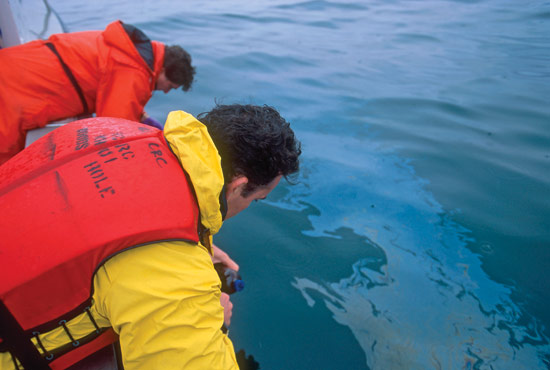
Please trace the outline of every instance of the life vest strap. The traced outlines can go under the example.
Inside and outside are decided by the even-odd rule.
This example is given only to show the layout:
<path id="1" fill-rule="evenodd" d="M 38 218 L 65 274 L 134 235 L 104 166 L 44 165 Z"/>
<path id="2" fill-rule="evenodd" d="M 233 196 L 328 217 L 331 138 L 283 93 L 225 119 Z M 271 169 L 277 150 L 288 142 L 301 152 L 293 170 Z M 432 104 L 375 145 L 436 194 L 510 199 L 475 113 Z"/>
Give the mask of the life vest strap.
<path id="1" fill-rule="evenodd" d="M 40 332 L 34 331 L 30 334 L 24 331 L 15 318 L 7 308 L 4 303 L 0 300 L 0 337 L 2 340 L 2 351 L 8 350 L 13 358 L 17 370 L 17 359 L 22 364 L 25 369 L 50 370 L 49 364 L 54 360 L 76 348 L 88 343 L 97 338 L 109 328 L 100 328 L 90 311 L 90 307 L 86 307 L 84 311 L 95 327 L 95 331 L 77 340 L 73 336 L 66 324 L 66 320 L 61 320 L 58 326 L 63 328 L 70 340 L 69 343 L 51 351 L 47 351 L 40 338 Z M 36 345 L 32 342 L 32 338 L 36 339 Z M 41 354 L 38 348 L 42 350 L 43 354 Z"/>
<path id="2" fill-rule="evenodd" d="M 100 334 L 101 330 L 101 329 L 98 325 L 91 312 L 90 311 L 90 307 L 86 307 L 85 310 L 85 311 L 93 325 L 94 325 L 97 334 Z"/>
<path id="3" fill-rule="evenodd" d="M 41 355 L 23 329 L 6 306 L 2 300 L 0 300 L 0 336 L 10 351 L 21 363 L 25 369 L 49 370 L 48 361 L 44 358 Z"/>

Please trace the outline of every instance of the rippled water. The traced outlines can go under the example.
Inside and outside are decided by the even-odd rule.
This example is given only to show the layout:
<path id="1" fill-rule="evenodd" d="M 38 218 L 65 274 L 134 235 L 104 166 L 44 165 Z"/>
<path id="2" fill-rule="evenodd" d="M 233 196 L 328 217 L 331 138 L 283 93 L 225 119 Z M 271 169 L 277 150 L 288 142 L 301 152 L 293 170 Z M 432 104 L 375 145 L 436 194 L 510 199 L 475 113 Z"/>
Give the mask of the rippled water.
<path id="1" fill-rule="evenodd" d="M 106 0 L 77 4 L 68 0 L 50 0 L 71 31 L 102 28 L 116 17 L 140 27 L 153 39 L 182 45 L 192 53 L 199 74 L 191 93 L 156 94 L 146 109 L 160 120 L 172 109 L 183 109 L 195 114 L 211 109 L 215 101 L 275 105 L 294 126 L 304 146 L 303 169 L 297 186 L 282 185 L 268 201 L 253 206 L 248 212 L 227 222 L 216 241 L 240 263 L 248 288 L 234 297 L 235 308 L 230 335 L 237 347 L 253 355 L 265 369 L 550 369 L 550 295 L 548 287 L 550 256 L 550 5 L 548 1 L 485 0 L 299 1 L 214 2 L 126 1 L 112 3 Z"/>

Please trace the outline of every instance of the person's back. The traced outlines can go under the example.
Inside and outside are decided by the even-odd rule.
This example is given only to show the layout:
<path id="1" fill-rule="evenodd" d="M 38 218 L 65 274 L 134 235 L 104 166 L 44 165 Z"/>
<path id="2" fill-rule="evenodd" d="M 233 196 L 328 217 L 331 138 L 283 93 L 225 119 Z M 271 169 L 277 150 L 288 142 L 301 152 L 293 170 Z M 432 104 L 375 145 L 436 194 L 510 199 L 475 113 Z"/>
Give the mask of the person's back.
<path id="1" fill-rule="evenodd" d="M 47 41 L 55 46 L 56 50 L 62 58 L 64 62 L 69 68 L 76 79 L 86 98 L 89 112 L 95 112 L 95 106 L 94 102 L 99 80 L 101 76 L 100 70 L 105 63 L 101 63 L 100 59 L 101 49 L 105 48 L 102 38 L 103 31 L 86 31 L 52 35 Z M 74 107 L 73 115 L 78 115 L 84 113 L 82 105 L 80 101 Z M 72 101 L 75 98 L 73 86 L 69 86 L 72 94 Z M 56 116 L 66 116 L 66 111 L 60 111 Z M 46 122 L 52 121 L 52 115 L 45 117 Z M 56 64 L 60 64 L 58 58 Z M 64 71 L 63 76 L 67 75 Z"/>
<path id="2" fill-rule="evenodd" d="M 68 117 L 75 117 L 84 113 L 81 101 L 69 81 L 56 55 L 44 46 L 44 41 L 38 40 L 29 43 L 0 50 L 0 64 L 3 68 L 0 72 L 0 103 L 3 114 L 0 118 L 0 130 L 14 130 L 21 131 L 43 126 L 48 122 Z M 51 38 L 61 45 L 66 45 L 70 43 L 71 47 L 62 47 L 64 56 L 71 56 L 72 66 L 71 70 L 84 90 L 90 97 L 94 95 L 99 77 L 98 70 L 98 51 L 97 42 L 100 31 L 93 31 L 70 34 L 55 35 Z M 22 134 L 16 147 L 22 148 L 24 136 Z"/>

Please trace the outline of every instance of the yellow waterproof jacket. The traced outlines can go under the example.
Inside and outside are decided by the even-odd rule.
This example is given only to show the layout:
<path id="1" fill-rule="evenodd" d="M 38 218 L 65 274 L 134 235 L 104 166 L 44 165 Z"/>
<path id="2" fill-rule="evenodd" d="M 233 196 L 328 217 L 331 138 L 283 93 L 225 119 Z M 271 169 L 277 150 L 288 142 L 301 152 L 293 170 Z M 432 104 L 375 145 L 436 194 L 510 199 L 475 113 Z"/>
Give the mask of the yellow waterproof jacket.
<path id="1" fill-rule="evenodd" d="M 100 327 L 112 327 L 119 336 L 125 369 L 238 369 L 232 343 L 226 335 L 220 330 L 223 324 L 223 308 L 220 303 L 220 281 L 215 270 L 208 250 L 205 246 L 179 241 L 152 244 L 128 250 L 111 258 L 99 269 L 94 277 L 94 291 L 91 312 Z M 218 153 L 204 125 L 187 113 L 178 111 L 169 113 L 164 131 L 169 144 L 190 178 L 196 193 L 200 210 L 202 224 L 214 235 L 222 225 L 219 198 L 224 182 Z M 76 340 L 96 331 L 85 313 L 66 323 Z M 40 335 L 41 341 L 48 351 L 71 342 L 62 327 Z M 10 355 L 6 353 L 0 356 L 0 369 L 13 369 L 14 365 Z"/>

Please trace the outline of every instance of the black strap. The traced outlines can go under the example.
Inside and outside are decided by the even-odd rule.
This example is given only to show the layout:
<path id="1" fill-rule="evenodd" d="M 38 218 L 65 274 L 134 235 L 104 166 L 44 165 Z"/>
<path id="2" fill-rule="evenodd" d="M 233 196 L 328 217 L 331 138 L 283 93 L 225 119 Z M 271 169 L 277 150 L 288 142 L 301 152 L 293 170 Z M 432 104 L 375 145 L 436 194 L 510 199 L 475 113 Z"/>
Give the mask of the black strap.
<path id="1" fill-rule="evenodd" d="M 90 311 L 90 307 L 86 307 L 85 310 L 90 320 L 94 326 L 96 330 L 96 334 L 100 334 L 101 330 L 101 329 L 98 325 L 91 312 Z"/>
<path id="2" fill-rule="evenodd" d="M 45 44 L 57 57 L 64 71 L 72 84 L 78 95 L 80 99 L 83 106 L 84 111 L 83 113 L 87 115 L 91 113 L 89 109 L 82 90 L 76 79 L 73 74 L 60 55 L 54 45 L 50 42 L 46 42 Z"/>
<path id="3" fill-rule="evenodd" d="M 17 360 L 13 354 L 13 353 L 10 352 L 10 355 L 14 364 L 14 368 L 17 370 L 20 370 L 19 364 Z"/>
<path id="4" fill-rule="evenodd" d="M 114 355 L 117 365 L 117 370 L 124 370 L 124 367 L 122 359 L 122 354 L 121 349 L 120 340 L 117 340 L 116 342 L 112 344 L 114 351 Z"/>
<path id="5" fill-rule="evenodd" d="M 48 362 L 42 357 L 30 339 L 15 318 L 11 313 L 2 300 L 0 300 L 0 336 L 11 352 L 21 363 L 25 369 L 49 370 Z"/>

